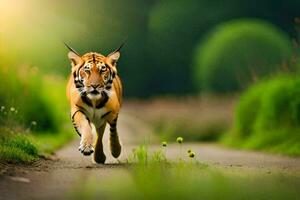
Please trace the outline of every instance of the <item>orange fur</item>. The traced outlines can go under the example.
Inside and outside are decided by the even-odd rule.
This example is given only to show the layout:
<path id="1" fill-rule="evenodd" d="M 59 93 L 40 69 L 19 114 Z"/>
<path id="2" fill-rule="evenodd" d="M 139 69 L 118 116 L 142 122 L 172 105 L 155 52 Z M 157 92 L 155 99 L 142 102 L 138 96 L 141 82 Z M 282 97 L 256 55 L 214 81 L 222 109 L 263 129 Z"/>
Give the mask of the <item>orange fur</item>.
<path id="1" fill-rule="evenodd" d="M 85 155 L 89 155 L 93 153 L 95 148 L 94 160 L 99 163 L 105 163 L 105 157 L 102 146 L 102 138 L 106 124 L 110 124 L 110 144 L 112 155 L 116 158 L 122 153 L 116 126 L 119 112 L 122 102 L 122 84 L 117 72 L 116 63 L 120 55 L 119 51 L 116 51 L 106 56 L 96 53 L 91 52 L 81 56 L 71 49 L 68 55 L 72 66 L 72 72 L 67 85 L 67 95 L 71 108 L 71 117 L 75 128 L 79 135 L 81 135 L 80 151 Z M 97 132 L 98 138 L 93 139 L 91 123 L 95 126 Z"/>

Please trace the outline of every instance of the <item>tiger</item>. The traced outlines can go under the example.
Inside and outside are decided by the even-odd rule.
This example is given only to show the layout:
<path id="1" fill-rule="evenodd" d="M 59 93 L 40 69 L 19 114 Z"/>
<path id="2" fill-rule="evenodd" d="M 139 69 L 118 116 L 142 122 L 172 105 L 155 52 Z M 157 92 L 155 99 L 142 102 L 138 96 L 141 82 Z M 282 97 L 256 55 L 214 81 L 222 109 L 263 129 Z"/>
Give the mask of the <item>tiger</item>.
<path id="1" fill-rule="evenodd" d="M 122 83 L 117 71 L 117 62 L 120 57 L 120 50 L 124 44 L 114 51 L 106 56 L 99 53 L 93 52 L 86 53 L 82 56 L 73 49 L 69 45 L 65 44 L 69 50 L 68 57 L 71 63 L 71 74 L 68 81 L 66 90 L 67 96 L 71 109 L 71 119 L 76 132 L 77 132 L 81 139 L 80 140 L 79 150 L 84 156 L 88 156 L 94 153 L 93 158 L 96 163 L 103 164 L 105 163 L 106 157 L 103 151 L 102 139 L 107 123 L 110 125 L 110 150 L 113 157 L 118 158 L 121 153 L 121 145 L 118 134 L 117 125 L 118 117 L 122 102 Z M 97 134 L 95 140 L 92 133 L 93 125 Z"/>

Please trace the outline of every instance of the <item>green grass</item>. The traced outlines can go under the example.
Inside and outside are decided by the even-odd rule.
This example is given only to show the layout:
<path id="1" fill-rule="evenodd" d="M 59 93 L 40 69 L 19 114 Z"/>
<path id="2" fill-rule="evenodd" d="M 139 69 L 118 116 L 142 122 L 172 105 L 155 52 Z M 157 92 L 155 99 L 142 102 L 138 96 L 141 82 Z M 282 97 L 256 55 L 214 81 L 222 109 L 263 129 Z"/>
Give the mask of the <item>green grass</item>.
<path id="1" fill-rule="evenodd" d="M 127 158 L 127 163 L 134 164 L 142 165 L 155 164 L 166 164 L 167 162 L 166 156 L 164 151 L 162 149 L 158 150 L 155 151 L 150 154 L 148 151 L 148 148 L 146 144 L 144 144 L 137 147 L 137 148 L 133 150 L 132 154 Z"/>
<path id="2" fill-rule="evenodd" d="M 54 153 L 54 151 L 61 147 L 66 143 L 72 139 L 75 134 L 71 132 L 51 133 L 42 133 L 36 134 L 29 133 L 13 134 L 1 129 L 0 138 L 0 163 L 16 163 L 14 164 L 22 163 L 30 163 L 38 160 L 41 155 L 46 155 Z"/>
<path id="3" fill-rule="evenodd" d="M 0 66 L 0 74 L 3 78 L 3 83 L 0 87 L 0 94 L 2 98 L 0 100 L 0 162 L 11 163 L 29 163 L 33 161 L 38 160 L 40 155 L 50 154 L 67 142 L 75 135 L 72 131 L 71 124 L 69 118 L 69 109 L 65 95 L 65 88 L 66 82 L 63 77 L 55 75 L 44 75 L 40 73 L 36 67 L 24 66 L 18 68 L 7 66 Z"/>
<path id="4" fill-rule="evenodd" d="M 72 199 L 129 199 L 138 199 L 142 200 L 159 199 L 204 199 L 208 200 L 213 199 L 255 199 L 259 200 L 266 199 L 297 199 L 300 194 L 299 190 L 300 182 L 299 176 L 276 173 L 270 174 L 250 172 L 236 171 L 228 171 L 227 169 L 217 168 L 204 163 L 194 162 L 186 162 L 182 161 L 176 162 L 171 162 L 167 161 L 163 151 L 160 150 L 150 153 L 145 145 L 142 145 L 133 151 L 131 156 L 136 159 L 127 167 L 118 170 L 114 168 L 114 173 L 106 178 L 105 181 L 99 181 L 95 176 L 88 176 L 83 185 L 80 179 L 77 186 L 76 183 L 68 195 Z"/>
<path id="5" fill-rule="evenodd" d="M 30 140 L 35 144 L 41 154 L 51 154 L 55 152 L 55 150 L 59 149 L 60 148 L 69 141 L 75 137 L 73 136 L 77 136 L 75 133 L 69 130 L 69 131 L 62 132 L 56 133 L 50 132 L 34 134 L 30 136 Z"/>
<path id="6" fill-rule="evenodd" d="M 36 146 L 29 140 L 27 136 L 19 134 L 12 134 L 7 132 L 7 130 L 1 129 L 0 138 L 0 162 L 11 163 L 26 163 L 34 161 L 38 159 L 38 150 Z"/>
<path id="7" fill-rule="evenodd" d="M 300 156 L 300 109 L 300 80 L 298 77 L 288 76 L 280 76 L 272 79 L 263 81 L 251 87 L 241 96 L 236 110 L 233 128 L 222 138 L 224 144 L 231 146 L 240 148 L 260 150 L 292 156 Z"/>

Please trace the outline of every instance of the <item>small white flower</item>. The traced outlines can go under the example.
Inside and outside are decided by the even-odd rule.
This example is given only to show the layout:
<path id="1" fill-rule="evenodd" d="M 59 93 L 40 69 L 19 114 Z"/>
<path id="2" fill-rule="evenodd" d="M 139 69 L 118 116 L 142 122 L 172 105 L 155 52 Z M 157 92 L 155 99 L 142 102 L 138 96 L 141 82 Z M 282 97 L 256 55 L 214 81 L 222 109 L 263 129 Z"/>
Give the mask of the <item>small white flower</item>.
<path id="1" fill-rule="evenodd" d="M 34 127 L 35 125 L 36 127 L 37 123 L 36 121 L 32 121 L 31 123 Z"/>
<path id="2" fill-rule="evenodd" d="M 14 112 L 16 109 L 13 107 L 11 107 L 10 110 L 12 112 Z"/>
<path id="3" fill-rule="evenodd" d="M 1 111 L 5 110 L 5 106 L 1 106 Z"/>

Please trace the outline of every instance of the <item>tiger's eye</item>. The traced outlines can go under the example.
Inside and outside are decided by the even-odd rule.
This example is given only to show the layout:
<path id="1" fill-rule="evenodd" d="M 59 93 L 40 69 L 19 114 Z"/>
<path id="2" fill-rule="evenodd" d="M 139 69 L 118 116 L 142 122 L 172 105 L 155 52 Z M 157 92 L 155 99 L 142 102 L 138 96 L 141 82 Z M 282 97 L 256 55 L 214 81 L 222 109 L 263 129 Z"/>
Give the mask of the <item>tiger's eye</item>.
<path id="1" fill-rule="evenodd" d="M 106 70 L 106 66 L 104 64 L 101 68 L 101 71 L 105 71 Z"/>
<path id="2" fill-rule="evenodd" d="M 89 66 L 85 66 L 84 69 L 85 71 L 89 70 Z"/>

